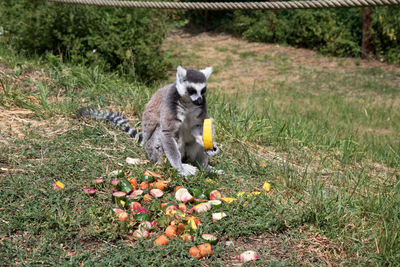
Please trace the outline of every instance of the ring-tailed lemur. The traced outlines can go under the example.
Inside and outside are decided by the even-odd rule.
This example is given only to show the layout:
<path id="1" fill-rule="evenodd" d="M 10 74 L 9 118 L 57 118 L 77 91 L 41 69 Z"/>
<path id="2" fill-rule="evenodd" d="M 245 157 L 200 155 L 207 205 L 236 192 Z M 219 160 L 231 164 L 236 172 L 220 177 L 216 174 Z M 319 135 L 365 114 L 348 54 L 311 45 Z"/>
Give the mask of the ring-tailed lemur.
<path id="1" fill-rule="evenodd" d="M 197 164 L 203 167 L 208 171 L 212 171 L 208 163 L 208 157 L 217 155 L 219 151 L 218 147 L 214 144 L 214 150 L 205 150 L 202 137 L 204 119 L 209 118 L 207 111 L 206 95 L 207 81 L 212 72 L 212 67 L 208 67 L 202 70 L 188 69 L 178 66 L 176 76 L 176 81 L 160 89 L 155 93 L 147 104 L 143 113 L 142 120 L 142 132 L 139 132 L 129 126 L 129 122 L 118 113 L 97 111 L 99 110 L 85 108 L 80 110 L 79 115 L 84 117 L 110 121 L 116 125 L 121 127 L 144 147 L 148 158 L 157 164 L 161 164 L 164 154 L 172 166 L 178 170 L 179 174 L 186 176 L 194 175 L 198 169 L 191 165 L 182 162 L 188 162 Z M 219 174 L 223 171 L 215 171 Z"/>

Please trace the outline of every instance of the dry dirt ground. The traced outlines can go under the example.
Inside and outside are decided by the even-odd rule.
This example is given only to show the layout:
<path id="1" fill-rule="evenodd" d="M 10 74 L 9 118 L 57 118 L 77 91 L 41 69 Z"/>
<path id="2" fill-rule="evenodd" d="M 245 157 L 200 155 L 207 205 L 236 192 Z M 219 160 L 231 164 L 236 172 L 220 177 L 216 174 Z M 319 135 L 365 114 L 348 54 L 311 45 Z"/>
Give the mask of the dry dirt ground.
<path id="1" fill-rule="evenodd" d="M 205 32 L 199 33 L 192 33 L 181 30 L 174 30 L 167 39 L 164 45 L 164 49 L 170 52 L 176 60 L 178 64 L 188 67 L 195 67 L 200 68 L 212 65 L 214 69 L 212 77 L 209 83 L 210 87 L 221 90 L 225 93 L 236 92 L 237 88 L 244 90 L 252 88 L 257 84 L 265 82 L 268 79 L 279 81 L 281 79 L 288 79 L 287 72 L 291 70 L 291 66 L 301 66 L 305 68 L 311 68 L 314 70 L 330 70 L 338 72 L 345 72 L 357 68 L 378 68 L 387 71 L 391 71 L 400 72 L 400 65 L 391 65 L 375 60 L 364 60 L 353 58 L 340 58 L 324 56 L 317 52 L 311 50 L 271 44 L 254 42 L 250 42 L 222 33 Z M 272 61 L 279 61 L 285 64 L 283 71 L 281 75 L 276 63 L 271 65 Z M 293 74 L 289 79 L 295 80 L 299 77 Z M 175 70 L 171 70 L 171 76 L 172 78 Z"/>

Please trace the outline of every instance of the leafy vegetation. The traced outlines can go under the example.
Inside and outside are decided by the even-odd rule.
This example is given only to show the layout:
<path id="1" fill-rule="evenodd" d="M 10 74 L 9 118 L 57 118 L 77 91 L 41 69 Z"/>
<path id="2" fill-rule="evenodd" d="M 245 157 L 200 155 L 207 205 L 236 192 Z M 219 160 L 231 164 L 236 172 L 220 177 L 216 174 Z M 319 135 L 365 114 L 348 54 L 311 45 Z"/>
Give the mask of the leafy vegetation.
<path id="1" fill-rule="evenodd" d="M 284 44 L 300 47 L 315 49 L 329 55 L 359 57 L 361 53 L 362 8 L 357 8 L 333 9 L 297 10 L 261 11 L 215 11 L 209 12 L 209 23 L 206 27 L 220 29 L 237 34 L 250 41 L 257 41 Z M 378 7 L 373 9 L 372 18 L 371 48 L 374 55 L 391 63 L 400 63 L 400 7 Z M 193 24 L 204 25 L 205 21 L 204 11 L 189 11 L 188 14 Z"/>
<path id="2" fill-rule="evenodd" d="M 51 3 L 45 1 L 13 0 L 0 1 L 0 25 L 6 38 L 3 38 L 2 44 L 8 44 L 29 55 L 35 54 L 42 55 L 50 52 L 74 64 L 97 65 L 106 70 L 126 74 L 130 79 L 149 83 L 159 79 L 165 78 L 165 72 L 168 66 L 167 58 L 161 51 L 161 45 L 168 28 L 166 11 L 159 11 L 140 9 L 132 9 L 96 7 Z"/>

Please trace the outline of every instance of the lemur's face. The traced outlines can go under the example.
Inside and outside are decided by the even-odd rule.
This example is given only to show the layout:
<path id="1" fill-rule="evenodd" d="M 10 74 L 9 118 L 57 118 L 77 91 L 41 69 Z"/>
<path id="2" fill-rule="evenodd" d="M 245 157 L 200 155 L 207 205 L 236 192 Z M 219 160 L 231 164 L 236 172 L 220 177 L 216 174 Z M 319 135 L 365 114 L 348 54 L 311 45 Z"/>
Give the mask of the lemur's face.
<path id="1" fill-rule="evenodd" d="M 187 93 L 191 100 L 193 104 L 198 105 L 202 105 L 204 102 L 206 90 L 207 83 L 189 83 L 187 86 Z"/>
<path id="2" fill-rule="evenodd" d="M 205 97 L 207 86 L 207 80 L 211 74 L 213 68 L 209 67 L 203 70 L 187 69 L 187 70 L 179 66 L 177 69 L 177 82 L 176 80 L 178 92 L 182 97 L 185 96 L 189 97 L 192 103 L 199 106 L 205 104 Z"/>

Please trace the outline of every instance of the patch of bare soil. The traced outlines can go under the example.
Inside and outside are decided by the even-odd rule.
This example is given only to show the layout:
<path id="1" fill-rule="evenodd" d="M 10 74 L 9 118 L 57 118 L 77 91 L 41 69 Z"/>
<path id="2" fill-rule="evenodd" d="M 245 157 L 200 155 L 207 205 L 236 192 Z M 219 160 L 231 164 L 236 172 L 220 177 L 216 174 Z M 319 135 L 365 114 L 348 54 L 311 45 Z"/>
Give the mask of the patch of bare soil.
<path id="1" fill-rule="evenodd" d="M 49 136 L 62 134 L 69 124 L 65 118 L 59 117 L 54 117 L 50 120 L 40 120 L 35 117 L 35 113 L 30 110 L 15 106 L 11 103 L 0 103 L 5 106 L 0 106 L 0 143 L 7 143 L 7 138 L 22 138 L 26 135 L 26 131 L 31 128 L 38 129 L 40 134 L 44 136 Z M 33 105 L 37 105 L 39 101 L 34 95 L 39 94 L 37 87 L 37 81 L 48 82 L 51 80 L 50 79 L 43 70 L 33 70 L 28 67 L 17 70 L 12 69 L 0 63 L 0 79 L 2 79 L 2 83 L 0 83 L 0 92 L 5 95 L 7 89 L 11 95 L 15 93 L 16 87 L 21 93 L 25 93 L 29 92 L 32 95 L 26 96 L 26 101 Z"/>
<path id="2" fill-rule="evenodd" d="M 35 70 L 28 67 L 24 68 L 20 68 L 17 70 L 12 69 L 7 67 L 0 62 L 0 79 L 3 79 L 4 84 L 12 88 L 19 88 L 22 93 L 31 92 L 37 92 L 36 87 L 36 82 L 40 81 L 44 82 L 48 82 L 50 79 L 43 70 Z M 2 88 L 2 84 L 0 82 L 0 91 L 5 90 L 5 88 Z"/>
<path id="3" fill-rule="evenodd" d="M 172 52 L 179 63 L 187 67 L 191 67 L 202 68 L 208 66 L 213 66 L 215 70 L 209 83 L 213 88 L 224 88 L 224 93 L 235 93 L 239 90 L 247 91 L 259 83 L 271 80 L 271 81 L 290 80 L 295 81 L 299 78 L 295 71 L 290 76 L 279 74 L 282 69 L 286 72 L 293 70 L 297 65 L 315 70 L 329 70 L 337 72 L 344 72 L 358 68 L 378 68 L 387 71 L 400 72 L 400 66 L 386 64 L 376 60 L 363 60 L 352 58 L 337 58 L 324 56 L 315 51 L 266 43 L 250 42 L 222 33 L 205 32 L 199 33 L 190 33 L 180 29 L 172 32 L 166 40 L 164 44 L 164 49 Z"/>
<path id="4" fill-rule="evenodd" d="M 0 137 L 5 138 L 0 141 L 4 143 L 7 137 L 22 138 L 26 135 L 26 131 L 30 129 L 37 129 L 39 133 L 47 137 L 51 136 L 60 135 L 64 133 L 69 126 L 69 122 L 67 119 L 60 117 L 55 117 L 50 120 L 38 120 L 34 118 L 35 114 L 31 111 L 26 109 L 14 107 L 7 109 L 0 107 Z"/>

